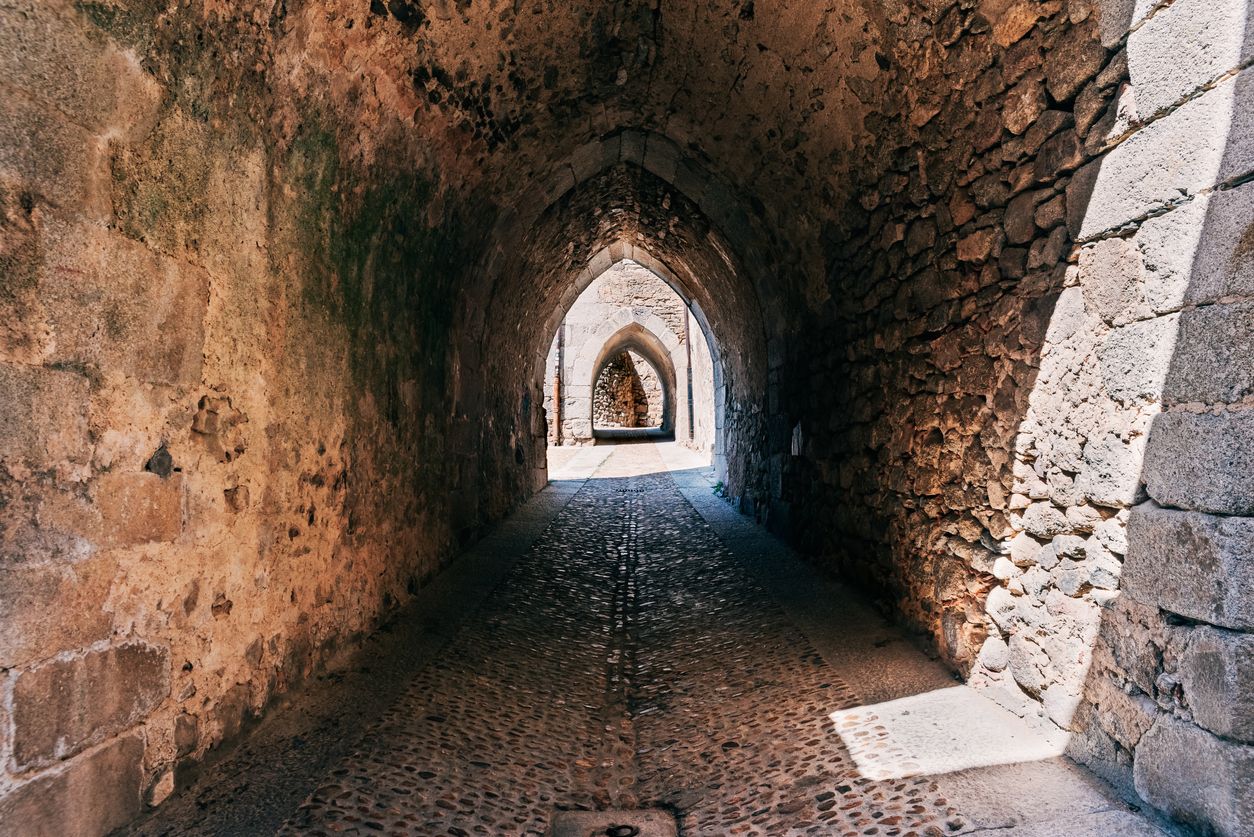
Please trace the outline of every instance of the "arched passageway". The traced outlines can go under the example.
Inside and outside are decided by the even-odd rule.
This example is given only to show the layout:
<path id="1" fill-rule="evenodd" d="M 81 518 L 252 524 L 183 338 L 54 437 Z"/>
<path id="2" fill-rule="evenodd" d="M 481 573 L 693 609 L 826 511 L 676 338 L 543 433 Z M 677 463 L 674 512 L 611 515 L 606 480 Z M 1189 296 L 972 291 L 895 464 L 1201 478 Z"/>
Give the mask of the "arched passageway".
<path id="1" fill-rule="evenodd" d="M 608 359 L 625 350 L 638 352 L 658 374 L 661 390 L 661 430 L 694 449 L 712 454 L 718 449 L 716 416 L 722 413 L 721 390 L 715 383 L 722 377 L 713 360 L 710 336 L 681 295 L 657 274 L 630 260 L 615 263 L 591 281 L 562 316 L 544 362 L 544 406 L 550 445 L 588 444 L 593 441 L 594 392 L 600 373 Z"/>
<path id="2" fill-rule="evenodd" d="M 1250 243 L 1254 164 L 1250 5 L 1243 0 L 851 0 L 847 2 L 451 3 L 438 0 L 192 0 L 177 4 L 14 0 L 0 7 L 0 708 L 0 833 L 99 834 L 203 801 L 223 818 L 306 830 L 395 825 L 422 831 L 547 830 L 572 811 L 655 806 L 693 831 L 896 833 L 1015 827 L 1037 832 L 1244 835 L 1254 817 L 1250 555 L 1254 514 Z M 673 320 L 624 304 L 566 385 L 587 389 L 587 438 L 603 347 L 639 352 L 668 385 L 673 445 L 549 446 L 579 436 L 545 359 L 581 296 L 616 271 L 646 271 L 681 301 Z M 272 779 L 224 801 L 191 777 L 212 774 L 232 789 L 262 751 Z M 276 709 L 297 694 L 343 710 L 344 734 L 315 736 L 318 713 Z M 355 664 L 368 657 L 380 688 L 353 691 Z"/>

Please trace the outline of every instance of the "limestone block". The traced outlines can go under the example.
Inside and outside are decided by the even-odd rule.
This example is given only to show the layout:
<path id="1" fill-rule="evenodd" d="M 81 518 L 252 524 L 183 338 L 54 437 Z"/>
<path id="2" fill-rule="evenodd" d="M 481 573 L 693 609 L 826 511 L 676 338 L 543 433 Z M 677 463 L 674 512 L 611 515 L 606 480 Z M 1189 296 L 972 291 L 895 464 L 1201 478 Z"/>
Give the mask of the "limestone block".
<path id="1" fill-rule="evenodd" d="M 181 757 L 191 753 L 196 747 L 199 742 L 199 721 L 195 716 L 185 713 L 181 713 L 176 718 L 174 723 L 173 740 L 176 750 L 176 754 Z"/>
<path id="2" fill-rule="evenodd" d="M 1040 17 L 1042 11 L 1038 4 L 1020 1 L 1009 5 L 1002 14 L 998 15 L 993 22 L 993 38 L 998 45 L 1004 48 L 1020 40 L 1033 28 Z"/>
<path id="3" fill-rule="evenodd" d="M 98 556 L 69 565 L 0 563 L 0 624 L 6 627 L 0 631 L 0 668 L 16 667 L 63 649 L 82 647 L 109 636 L 112 618 L 103 609 L 116 569 L 116 562 L 106 557 Z M 48 618 L 48 613 L 55 613 L 57 618 Z"/>
<path id="4" fill-rule="evenodd" d="M 1128 33 L 1131 28 L 1142 23 L 1148 15 L 1162 5 L 1162 0 L 1102 0 L 1099 8 L 1100 12 L 1098 16 L 1102 43 L 1108 47 L 1113 47 Z"/>
<path id="5" fill-rule="evenodd" d="M 678 162 L 683 156 L 678 148 L 668 140 L 652 134 L 647 140 L 644 157 L 644 167 L 648 170 L 667 182 L 672 182 L 676 175 L 676 170 Z"/>
<path id="6" fill-rule="evenodd" d="M 12 691 L 13 735 L 13 757 L 17 770 L 21 771 L 63 759 L 134 724 L 145 716 L 167 696 L 170 690 L 168 650 L 136 642 L 88 652 L 68 659 L 57 658 L 17 674 Z"/>
<path id="7" fill-rule="evenodd" d="M 979 653 L 979 663 L 990 671 L 999 672 L 1005 669 L 1009 662 L 1010 657 L 1009 647 L 1006 642 L 999 637 L 992 636 L 986 639 Z"/>
<path id="8" fill-rule="evenodd" d="M 1104 157 L 1086 166 L 1067 188 L 1068 216 L 1081 218 L 1078 240 L 1084 241 L 1170 205 L 1248 169 L 1254 162 L 1254 124 L 1254 108 L 1242 107 L 1237 96 L 1248 98 L 1254 74 L 1248 69 L 1139 130 Z M 1077 180 L 1087 180 L 1093 183 L 1087 202 L 1080 193 L 1072 195 Z"/>
<path id="9" fill-rule="evenodd" d="M 1248 743 L 1254 742 L 1254 659 L 1254 635 L 1205 627 L 1194 630 L 1180 663 L 1178 672 L 1185 700 L 1195 723 L 1216 734 Z"/>
<path id="10" fill-rule="evenodd" d="M 973 232 L 958 240 L 956 249 L 957 257 L 960 261 L 981 262 L 988 258 L 997 240 L 997 230 L 990 228 L 985 228 Z"/>
<path id="11" fill-rule="evenodd" d="M 91 132 L 111 128 L 130 139 L 151 125 L 160 94 L 159 86 L 142 72 L 134 58 L 112 48 L 101 34 L 84 19 L 59 4 L 30 0 L 20 0 L 6 6 L 6 12 L 0 19 L 0 76 L 31 98 L 66 115 Z"/>
<path id="12" fill-rule="evenodd" d="M 617 161 L 620 150 L 617 136 L 608 141 L 595 140 L 577 148 L 571 153 L 570 164 L 578 181 L 583 181 L 594 175 L 609 165 Z"/>
<path id="13" fill-rule="evenodd" d="M 101 163 L 98 144 L 86 131 L 64 119 L 57 111 L 19 95 L 0 95 L 0 169 L 6 169 L 15 174 L 37 195 L 55 206 L 70 210 L 96 206 L 106 172 Z"/>
<path id="14" fill-rule="evenodd" d="M 1254 552 L 1254 518 L 1222 517 L 1162 508 L 1152 502 L 1142 504 L 1133 509 L 1128 526 L 1128 549 L 1122 577 L 1123 590 L 1138 600 L 1187 617 L 1230 628 L 1254 630 L 1254 564 L 1249 558 Z"/>
<path id="15" fill-rule="evenodd" d="M 1020 532 L 1010 541 L 1010 558 L 1018 567 L 1026 567 L 1036 562 L 1042 548 L 1040 542 L 1024 532 Z"/>
<path id="16" fill-rule="evenodd" d="M 1021 625 L 1031 621 L 1030 604 L 1024 596 L 1015 596 L 1005 587 L 997 586 L 990 591 L 985 604 L 986 611 L 996 624 L 1006 633 L 1012 633 L 1018 630 Z"/>
<path id="17" fill-rule="evenodd" d="M 1150 313 L 1163 313 L 1179 309 L 1200 280 L 1199 268 L 1212 252 L 1231 253 L 1236 240 L 1223 241 L 1223 223 L 1215 224 L 1223 217 L 1207 211 L 1219 199 L 1218 195 L 1198 197 L 1161 215 L 1147 219 L 1136 232 L 1133 240 L 1141 255 L 1143 268 L 1140 307 L 1131 315 L 1138 317 Z M 1214 230 L 1220 234 L 1207 233 L 1205 246 L 1200 245 L 1204 230 Z M 1254 198 L 1254 189 L 1249 194 Z"/>
<path id="18" fill-rule="evenodd" d="M 1177 344 L 1178 315 L 1169 315 L 1133 323 L 1113 329 L 1098 350 L 1106 392 L 1115 400 L 1127 404 L 1139 402 L 1158 402 L 1162 398 L 1164 386 Z"/>
<path id="19" fill-rule="evenodd" d="M 100 510 L 80 491 L 78 485 L 58 486 L 46 479 L 31 479 L 20 485 L 10 483 L 3 486 L 4 501 L 0 501 L 0 550 L 12 560 L 35 562 L 43 560 L 73 562 L 83 560 L 93 553 L 100 528 Z"/>
<path id="20" fill-rule="evenodd" d="M 1176 104 L 1205 84 L 1238 66 L 1254 54 L 1254 42 L 1247 42 L 1246 24 L 1248 9 L 1246 0 L 1180 0 L 1165 6 L 1129 35 L 1127 46 L 1129 77 L 1135 89 L 1138 117 L 1146 119 Z"/>
<path id="21" fill-rule="evenodd" d="M 1082 145 L 1075 131 L 1068 129 L 1060 132 L 1043 143 L 1037 155 L 1034 167 L 1034 177 L 1039 182 L 1050 182 L 1063 173 L 1073 169 L 1083 161 Z"/>
<path id="22" fill-rule="evenodd" d="M 1032 123 L 1047 107 L 1042 76 L 1038 73 L 1029 73 L 1014 86 L 1005 96 L 1002 115 L 1003 123 L 1012 134 L 1019 135 L 1025 132 Z"/>
<path id="23" fill-rule="evenodd" d="M 1104 731 L 1129 751 L 1134 750 L 1141 737 L 1152 725 L 1159 712 L 1156 704 L 1145 695 L 1134 689 L 1129 693 L 1115 686 L 1108 678 L 1093 678 L 1086 686 L 1088 697 L 1098 708 L 1094 721 Z"/>
<path id="24" fill-rule="evenodd" d="M 1107 323 L 1123 324 L 1146 315 L 1149 311 L 1142 298 L 1142 289 L 1144 281 L 1144 269 L 1140 252 L 1132 240 L 1123 238 L 1109 238 L 1085 246 L 1079 251 L 1077 275 L 1083 292 L 1086 305 Z"/>
<path id="25" fill-rule="evenodd" d="M 85 463 L 89 455 L 86 412 L 89 390 L 88 378 L 74 372 L 34 367 L 0 364 L 0 461 L 37 470 L 49 470 L 65 463 Z"/>
<path id="26" fill-rule="evenodd" d="M 1205 833 L 1216 833 L 1230 837 L 1248 834 L 1248 824 L 1254 821 L 1254 747 L 1222 740 L 1200 728 L 1170 715 L 1162 715 L 1141 739 L 1134 755 L 1134 779 L 1136 790 L 1141 797 L 1170 816 Z"/>
<path id="27" fill-rule="evenodd" d="M 1234 515 L 1254 515 L 1254 411 L 1244 410 L 1217 414 L 1169 412 L 1158 415 L 1154 422 L 1144 462 L 1144 478 L 1149 495 L 1161 505 L 1192 510 Z"/>
<path id="28" fill-rule="evenodd" d="M 1125 555 L 1127 551 L 1127 511 L 1123 510 L 1116 516 L 1102 521 L 1094 527 L 1093 533 L 1097 541 L 1106 549 L 1116 555 Z"/>
<path id="29" fill-rule="evenodd" d="M 1097 73 L 1105 62 L 1106 50 L 1102 45 L 1094 23 L 1074 28 L 1047 53 L 1045 72 L 1047 89 L 1054 100 L 1062 102 L 1072 98 L 1080 89 L 1086 81 Z"/>
<path id="30" fill-rule="evenodd" d="M 82 224 L 53 229 L 48 236 L 46 260 L 39 276 L 40 291 L 56 346 L 53 359 L 65 363 L 87 364 L 118 371 L 146 382 L 187 385 L 199 381 L 203 354 L 205 312 L 208 304 L 208 276 L 197 268 L 160 256 L 138 243 L 98 226 Z"/>
<path id="31" fill-rule="evenodd" d="M 1163 398 L 1167 403 L 1198 402 L 1209 404 L 1235 403 L 1254 394 L 1254 302 L 1247 301 L 1230 304 L 1214 304 L 1185 311 L 1180 316 L 1179 334 Z"/>
<path id="32" fill-rule="evenodd" d="M 1051 503 L 1043 501 L 1031 504 L 1028 508 L 1023 511 L 1021 519 L 1023 529 L 1032 535 L 1043 538 L 1059 534 L 1065 531 L 1069 528 L 1066 521 L 1065 514 Z"/>
<path id="33" fill-rule="evenodd" d="M 141 812 L 142 761 L 145 745 L 138 734 L 119 738 L 105 746 L 69 763 L 64 770 L 37 778 L 0 797 L 0 834 L 20 834 L 24 837 L 65 837 L 69 835 L 94 835 L 110 833 L 127 823 Z"/>
<path id="34" fill-rule="evenodd" d="M 1007 207 L 1004 220 L 1007 241 L 1013 244 L 1025 244 L 1035 236 L 1036 226 L 1033 218 L 1037 194 L 1029 192 L 1016 196 Z"/>
<path id="35" fill-rule="evenodd" d="M 181 474 L 173 474 L 164 479 L 153 473 L 137 472 L 111 472 L 100 476 L 96 489 L 96 499 L 101 511 L 102 521 L 102 545 L 109 547 L 122 547 L 157 541 L 173 541 L 181 534 L 183 523 L 183 478 Z"/>
<path id="36" fill-rule="evenodd" d="M 1037 644 L 1027 637 L 1021 631 L 1012 635 L 1009 642 L 1008 667 L 1016 682 L 1029 694 L 1039 695 L 1048 682 L 1049 660 Z"/>

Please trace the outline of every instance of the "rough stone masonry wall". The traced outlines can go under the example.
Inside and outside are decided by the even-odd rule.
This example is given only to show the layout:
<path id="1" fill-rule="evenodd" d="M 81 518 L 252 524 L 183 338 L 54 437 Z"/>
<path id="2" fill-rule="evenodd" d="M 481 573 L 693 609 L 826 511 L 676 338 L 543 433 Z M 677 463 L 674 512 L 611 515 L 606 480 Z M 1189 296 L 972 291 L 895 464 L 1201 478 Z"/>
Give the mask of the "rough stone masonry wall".
<path id="1" fill-rule="evenodd" d="M 1121 786 L 1204 830 L 1241 834 L 1254 813 L 1249 691 L 1254 665 L 1248 621 L 1248 536 L 1241 518 L 1211 516 L 1250 514 L 1251 481 L 1249 269 L 1251 138 L 1245 4 L 1179 1 L 1132 9 L 1130 3 L 1003 3 L 997 16 L 947 2 L 916 22 L 918 51 L 900 45 L 896 58 L 914 71 L 900 111 L 917 141 L 892 150 L 892 165 L 862 193 L 862 230 L 830 256 L 843 354 L 809 346 L 811 383 L 793 438 L 795 455 L 784 495 L 793 519 L 838 521 L 833 529 L 801 532 L 807 546 L 883 593 L 886 604 L 933 638 L 947 661 L 1017 711 L 1073 733 L 1073 752 Z"/>
<path id="2" fill-rule="evenodd" d="M 475 487 L 453 443 L 469 429 L 450 421 L 446 325 L 463 224 L 398 152 L 395 170 L 350 151 L 330 105 L 292 90 L 276 95 L 259 71 L 280 61 L 270 36 L 282 22 L 262 15 L 220 18 L 194 4 L 154 11 L 143 5 L 40 2 L 0 5 L 0 833 L 94 834 L 111 830 L 172 791 L 177 771 L 233 735 L 275 696 L 378 620 L 437 569 L 476 520 Z"/>
<path id="3" fill-rule="evenodd" d="M 599 374 L 593 394 L 593 427 L 649 427 L 650 397 L 643 378 L 638 372 L 637 360 L 628 352 L 621 352 L 611 358 Z M 660 387 L 654 395 L 661 397 Z M 658 380 L 653 376 L 655 385 Z"/>
<path id="4" fill-rule="evenodd" d="M 630 351 L 628 355 L 636 371 L 644 398 L 637 401 L 637 427 L 661 427 L 663 419 L 663 404 L 664 394 L 661 380 L 656 370 L 642 356 Z"/>
<path id="5" fill-rule="evenodd" d="M 1091 195 L 1081 229 L 1069 324 L 1082 336 L 1070 344 L 1097 361 L 1106 395 L 1116 406 L 1090 436 L 1080 474 L 1098 472 L 1133 505 L 1122 538 L 1126 548 L 1120 596 L 1104 608 L 1072 742 L 1075 754 L 1100 772 L 1201 833 L 1245 834 L 1254 820 L 1254 548 L 1254 183 L 1254 15 L 1247 2 L 1178 0 L 1135 10 L 1125 48 L 1131 85 L 1120 92 L 1120 121 L 1108 154 L 1076 175 Z M 1091 400 L 1078 377 L 1056 383 L 1064 409 Z"/>
<path id="6" fill-rule="evenodd" d="M 1015 487 L 1031 454 L 1015 448 L 1035 388 L 1047 330 L 1065 284 L 1068 260 L 1085 206 L 1071 185 L 1074 173 L 1102 150 L 1114 120 L 1113 95 L 1127 73 L 1123 56 L 1104 47 L 1095 10 L 1080 3 L 1016 3 L 995 15 L 949 3 L 902 26 L 929 46 L 895 56 L 904 64 L 900 118 L 915 127 L 901 138 L 883 173 L 862 192 L 862 225 L 830 254 L 836 290 L 831 312 L 841 352 L 815 346 L 811 352 L 810 404 L 794 435 L 797 483 L 792 489 L 808 519 L 836 521 L 835 532 L 805 535 L 812 550 L 833 555 L 843 570 L 884 592 L 887 603 L 932 637 L 947 660 L 967 674 L 994 624 L 985 612 L 984 599 L 999 583 L 994 566 L 1019 529 Z M 1090 608 L 1088 584 L 1068 589 Z M 1030 594 L 1042 606 L 1056 584 Z M 1061 616 L 1060 638 L 1080 629 Z M 1078 494 L 1068 505 L 1088 505 Z"/>

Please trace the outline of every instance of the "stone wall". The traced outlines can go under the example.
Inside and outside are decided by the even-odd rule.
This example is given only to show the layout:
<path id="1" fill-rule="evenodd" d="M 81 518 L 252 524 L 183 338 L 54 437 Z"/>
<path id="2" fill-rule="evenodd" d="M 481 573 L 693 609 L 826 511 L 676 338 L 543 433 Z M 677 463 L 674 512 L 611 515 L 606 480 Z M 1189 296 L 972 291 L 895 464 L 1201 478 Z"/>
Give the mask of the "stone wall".
<path id="1" fill-rule="evenodd" d="M 452 446 L 462 427 L 450 416 L 449 297 L 465 227 L 455 206 L 434 201 L 435 187 L 401 162 L 370 164 L 346 147 L 353 137 L 314 96 L 287 89 L 281 114 L 273 110 L 274 92 L 254 69 L 276 60 L 267 34 L 274 19 L 220 19 L 190 6 L 153 18 L 145 8 L 40 1 L 0 8 L 0 111 L 0 570 L 0 833 L 96 834 L 111 830 L 173 791 L 181 771 L 239 733 L 269 702 L 380 621 L 444 563 L 480 523 L 477 503 L 456 514 L 458 489 L 480 496 Z"/>
<path id="2" fill-rule="evenodd" d="M 664 392 L 661 379 L 657 371 L 645 358 L 633 352 L 627 352 L 640 382 L 643 398 L 636 401 L 637 427 L 661 428 L 663 420 Z"/>
<path id="3" fill-rule="evenodd" d="M 996 16 L 948 4 L 917 22 L 935 36 L 901 61 L 914 68 L 900 113 L 913 126 L 879 178 L 863 191 L 861 225 L 830 253 L 840 353 L 806 340 L 793 358 L 810 372 L 788 396 L 799 412 L 779 512 L 805 547 L 882 594 L 884 604 L 931 637 L 945 659 L 977 686 L 1023 715 L 1072 734 L 1072 752 L 1118 785 L 1204 830 L 1237 835 L 1250 818 L 1254 752 L 1238 721 L 1249 713 L 1234 684 L 1254 672 L 1240 603 L 1218 592 L 1242 577 L 1232 558 L 1242 537 L 1240 519 L 1211 516 L 1248 514 L 1250 445 L 1248 358 L 1249 186 L 1242 186 L 1254 167 L 1247 99 L 1248 30 L 1243 3 L 1179 2 L 1135 9 L 1116 3 L 1016 3 Z M 1205 793 L 1181 776 L 1203 774 L 1215 787 Z"/>
<path id="4" fill-rule="evenodd" d="M 1106 442 L 1091 459 L 1128 487 L 1123 499 L 1134 499 L 1124 534 L 1126 554 L 1121 581 L 1123 594 L 1104 609 L 1081 707 L 1075 723 L 1074 751 L 1082 761 L 1198 831 L 1241 835 L 1254 819 L 1254 734 L 1250 684 L 1254 682 L 1254 588 L 1249 579 L 1250 533 L 1254 531 L 1254 381 L 1250 374 L 1254 334 L 1254 258 L 1254 117 L 1254 18 L 1247 3 L 1181 1 L 1135 10 L 1125 47 L 1131 85 L 1121 95 L 1122 130 L 1105 159 L 1081 173 L 1092 196 L 1081 227 L 1076 294 L 1115 408 L 1101 429 L 1104 437 L 1124 438 L 1131 423 L 1138 431 L 1126 449 Z"/>
<path id="5" fill-rule="evenodd" d="M 695 444 L 708 444 L 727 493 L 929 637 L 954 668 L 1019 711 L 1071 732 L 1078 756 L 1174 815 L 1225 834 L 1249 819 L 1248 675 L 1249 413 L 1250 18 L 1238 0 L 872 0 L 844 3 L 569 3 L 552 9 L 396 0 L 113 2 L 27 1 L 0 6 L 0 624 L 0 823 L 46 818 L 53 833 L 104 831 L 169 792 L 176 767 L 203 757 L 279 693 L 381 619 L 479 530 L 545 482 L 542 356 L 575 298 L 614 265 L 632 261 L 663 277 L 689 305 L 656 327 L 712 371 L 693 380 Z"/>
<path id="6" fill-rule="evenodd" d="M 593 390 L 593 428 L 639 428 L 660 426 L 661 416 L 661 391 L 656 374 L 651 375 L 652 393 L 645 385 L 645 379 L 638 370 L 650 368 L 643 359 L 631 352 L 621 352 L 612 356 L 607 364 L 602 367 Z M 650 423 L 650 409 L 657 413 L 656 423 Z"/>

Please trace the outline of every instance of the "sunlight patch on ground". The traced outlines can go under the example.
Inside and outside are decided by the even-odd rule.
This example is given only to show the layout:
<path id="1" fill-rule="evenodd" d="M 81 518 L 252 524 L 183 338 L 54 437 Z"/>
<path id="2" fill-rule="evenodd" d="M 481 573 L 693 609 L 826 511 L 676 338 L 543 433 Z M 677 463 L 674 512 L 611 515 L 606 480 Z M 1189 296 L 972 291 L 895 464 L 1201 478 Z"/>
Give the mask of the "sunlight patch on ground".
<path id="1" fill-rule="evenodd" d="M 881 780 L 948 773 L 970 768 L 1035 761 L 1060 756 L 1065 746 L 1065 738 L 1050 739 L 998 704 L 966 686 L 953 686 L 887 702 L 830 713 L 835 730 L 853 757 L 862 776 L 874 780 Z"/>
<path id="2" fill-rule="evenodd" d="M 592 446 L 551 446 L 547 449 L 549 481 L 580 480 L 594 478 L 616 478 L 641 476 L 664 471 L 709 469 L 709 456 L 670 441 L 651 443 L 639 442 L 619 444 L 600 444 Z M 611 453 L 620 446 L 625 453 L 631 453 L 638 447 L 639 456 L 621 455 L 606 463 Z M 649 450 L 655 450 L 662 459 L 646 454 Z"/>

